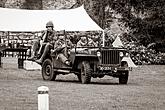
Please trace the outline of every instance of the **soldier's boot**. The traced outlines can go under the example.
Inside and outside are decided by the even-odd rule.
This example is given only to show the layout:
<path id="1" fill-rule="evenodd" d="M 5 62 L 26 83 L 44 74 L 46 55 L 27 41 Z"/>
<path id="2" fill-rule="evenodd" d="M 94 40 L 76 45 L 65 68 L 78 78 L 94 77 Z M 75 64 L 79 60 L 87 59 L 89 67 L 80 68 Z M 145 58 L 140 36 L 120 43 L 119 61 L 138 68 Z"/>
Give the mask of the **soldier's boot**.
<path id="1" fill-rule="evenodd" d="M 58 56 L 59 58 L 65 65 L 70 66 L 71 64 L 71 63 L 64 54 L 60 53 Z"/>
<path id="2" fill-rule="evenodd" d="M 41 58 L 35 61 L 40 64 L 41 64 L 49 51 L 49 45 L 46 45 L 43 53 L 41 57 L 39 57 Z"/>
<path id="3" fill-rule="evenodd" d="M 32 53 L 31 57 L 27 58 L 27 60 L 33 60 L 31 61 L 35 60 L 36 56 L 36 53 L 39 47 L 39 41 L 34 41 L 34 43 L 32 47 Z"/>
<path id="4" fill-rule="evenodd" d="M 66 60 L 65 63 L 67 66 L 71 66 L 71 62 L 68 60 Z"/>

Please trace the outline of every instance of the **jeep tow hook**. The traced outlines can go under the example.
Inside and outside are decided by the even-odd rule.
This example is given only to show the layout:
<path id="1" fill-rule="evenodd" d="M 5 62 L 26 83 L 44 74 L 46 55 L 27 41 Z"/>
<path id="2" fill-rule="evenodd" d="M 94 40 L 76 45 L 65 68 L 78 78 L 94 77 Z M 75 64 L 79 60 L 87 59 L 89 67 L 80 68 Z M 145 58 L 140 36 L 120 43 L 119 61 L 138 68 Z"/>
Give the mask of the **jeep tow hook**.
<path id="1" fill-rule="evenodd" d="M 114 72 L 116 73 L 117 72 L 117 68 L 114 68 Z"/>

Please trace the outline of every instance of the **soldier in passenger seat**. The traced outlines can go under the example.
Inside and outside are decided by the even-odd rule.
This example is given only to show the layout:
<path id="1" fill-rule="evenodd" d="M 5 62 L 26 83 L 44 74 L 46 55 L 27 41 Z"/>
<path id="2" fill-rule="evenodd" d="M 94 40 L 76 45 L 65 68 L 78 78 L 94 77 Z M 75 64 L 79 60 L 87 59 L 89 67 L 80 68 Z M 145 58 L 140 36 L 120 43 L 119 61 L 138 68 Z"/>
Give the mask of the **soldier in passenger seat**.
<path id="1" fill-rule="evenodd" d="M 53 53 L 57 53 L 57 57 L 60 61 L 68 66 L 72 65 L 71 64 L 71 63 L 68 59 L 68 47 L 72 47 L 73 46 L 72 42 L 68 39 L 65 39 L 65 36 L 61 35 L 61 37 L 60 35 L 58 39 L 55 43 Z"/>

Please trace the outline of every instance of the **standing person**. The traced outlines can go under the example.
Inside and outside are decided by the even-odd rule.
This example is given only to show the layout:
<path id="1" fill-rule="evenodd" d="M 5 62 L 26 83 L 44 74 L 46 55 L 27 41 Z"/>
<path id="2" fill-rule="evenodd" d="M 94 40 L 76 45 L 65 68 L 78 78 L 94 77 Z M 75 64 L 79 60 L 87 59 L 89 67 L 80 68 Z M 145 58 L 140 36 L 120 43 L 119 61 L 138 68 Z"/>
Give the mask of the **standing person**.
<path id="1" fill-rule="evenodd" d="M 46 23 L 46 26 L 47 30 L 43 31 L 43 33 L 40 41 L 40 39 L 39 39 L 35 41 L 34 42 L 32 48 L 32 56 L 29 58 L 27 59 L 31 60 L 35 60 L 37 57 L 38 56 L 41 56 L 41 57 L 39 58 L 41 59 L 36 60 L 36 62 L 41 63 L 43 59 L 46 55 L 47 53 L 50 49 L 50 48 L 54 48 L 53 47 L 55 40 L 57 40 L 56 34 L 55 33 L 54 26 L 52 21 L 50 21 Z M 42 55 L 42 56 L 41 55 L 41 52 L 44 48 L 44 51 Z"/>

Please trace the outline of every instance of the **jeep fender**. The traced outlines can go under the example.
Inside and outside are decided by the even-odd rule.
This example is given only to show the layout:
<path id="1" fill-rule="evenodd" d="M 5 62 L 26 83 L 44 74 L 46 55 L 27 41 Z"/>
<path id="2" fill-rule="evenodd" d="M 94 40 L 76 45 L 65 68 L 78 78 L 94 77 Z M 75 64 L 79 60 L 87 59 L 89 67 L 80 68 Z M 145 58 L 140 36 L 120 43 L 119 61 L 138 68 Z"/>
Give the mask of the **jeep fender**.
<path id="1" fill-rule="evenodd" d="M 125 62 L 127 62 L 128 66 L 129 67 L 133 67 L 133 68 L 137 67 L 134 63 L 130 57 L 122 57 L 124 58 L 120 61 Z"/>
<path id="2" fill-rule="evenodd" d="M 98 62 L 99 60 L 97 56 L 95 55 L 89 55 L 83 54 L 85 55 L 79 54 L 81 55 L 76 55 L 75 58 L 74 63 L 74 67 L 77 67 L 77 69 L 81 69 L 81 62 L 83 61 L 87 61 L 92 63 L 93 62 Z"/>

